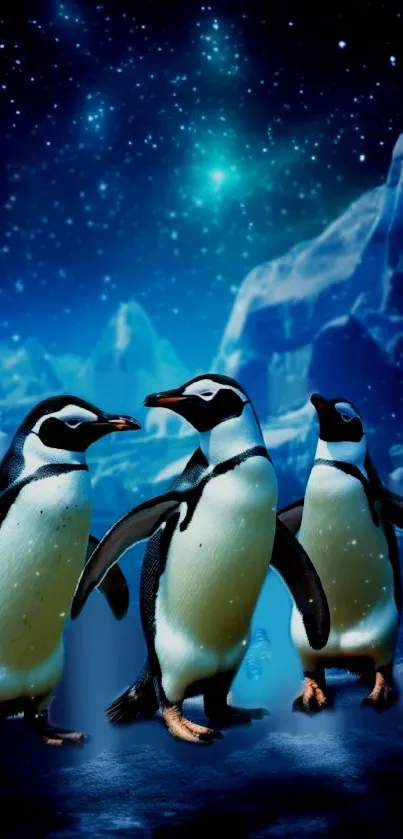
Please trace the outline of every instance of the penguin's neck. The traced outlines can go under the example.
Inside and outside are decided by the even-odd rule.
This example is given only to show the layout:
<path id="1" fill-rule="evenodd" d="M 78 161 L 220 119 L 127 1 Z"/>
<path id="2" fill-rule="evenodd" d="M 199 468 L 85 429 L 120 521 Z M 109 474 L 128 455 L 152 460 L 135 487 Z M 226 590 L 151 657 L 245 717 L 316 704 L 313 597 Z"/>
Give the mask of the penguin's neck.
<path id="1" fill-rule="evenodd" d="M 24 465 L 22 473 L 19 477 L 26 477 L 32 474 L 42 466 L 58 463 L 85 465 L 85 452 L 74 452 L 45 446 L 36 433 L 31 432 L 27 437 L 24 443 L 22 452 L 24 460 Z"/>
<path id="2" fill-rule="evenodd" d="M 365 465 L 365 461 L 367 453 L 367 444 L 365 436 L 358 442 L 343 441 L 341 442 L 328 442 L 319 438 L 316 450 L 315 459 L 322 459 L 326 460 L 339 461 L 355 465 L 366 478 L 367 476 Z"/>
<path id="3" fill-rule="evenodd" d="M 229 419 L 214 427 L 211 431 L 200 433 L 200 447 L 209 464 L 213 466 L 242 453 L 250 448 L 261 445 L 265 445 L 260 427 L 250 403 L 245 405 L 242 416 Z"/>

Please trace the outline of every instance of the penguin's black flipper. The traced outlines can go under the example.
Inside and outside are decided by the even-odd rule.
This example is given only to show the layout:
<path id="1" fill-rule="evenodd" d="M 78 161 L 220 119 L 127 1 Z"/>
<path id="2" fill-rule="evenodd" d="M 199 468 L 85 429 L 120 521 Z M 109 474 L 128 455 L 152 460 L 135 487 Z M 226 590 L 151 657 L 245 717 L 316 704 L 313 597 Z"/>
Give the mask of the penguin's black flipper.
<path id="1" fill-rule="evenodd" d="M 312 562 L 304 549 L 283 522 L 277 518 L 276 532 L 270 565 L 278 572 L 289 589 L 297 607 L 302 616 L 309 643 L 313 649 L 322 649 L 327 643 L 330 631 L 330 614 L 327 599 L 319 577 Z"/>
<path id="2" fill-rule="evenodd" d="M 374 501 L 380 503 L 384 514 L 386 514 L 386 518 L 399 529 L 403 529 L 403 497 L 400 495 L 390 490 L 382 484 L 369 453 L 367 453 L 365 461 L 365 467 L 369 480 L 370 488 Z"/>
<path id="3" fill-rule="evenodd" d="M 130 601 L 130 595 L 128 585 L 125 576 L 117 564 L 112 567 L 98 587 L 98 591 L 105 597 L 112 612 L 117 620 L 121 620 L 127 613 Z M 86 559 L 87 563 L 100 541 L 91 534 L 89 537 Z"/>
<path id="4" fill-rule="evenodd" d="M 130 595 L 128 585 L 125 576 L 116 563 L 109 571 L 98 587 L 99 591 L 104 595 L 116 619 L 121 620 L 127 613 L 130 601 Z"/>
<path id="5" fill-rule="evenodd" d="M 285 507 L 278 511 L 278 518 L 291 532 L 295 536 L 300 528 L 302 519 L 304 503 L 304 498 L 303 498 Z"/>
<path id="6" fill-rule="evenodd" d="M 88 562 L 91 556 L 95 549 L 99 544 L 100 540 L 96 537 L 91 534 L 90 535 L 88 541 L 87 553 L 86 554 L 85 565 Z"/>
<path id="7" fill-rule="evenodd" d="M 94 550 L 82 573 L 78 583 L 71 607 L 71 616 L 72 620 L 78 617 L 90 593 L 103 582 L 107 574 L 124 553 L 137 543 L 149 538 L 154 533 L 155 533 L 168 516 L 176 510 L 184 500 L 184 496 L 179 492 L 168 492 L 138 506 L 118 521 L 106 534 Z"/>
<path id="8" fill-rule="evenodd" d="M 395 493 L 383 486 L 379 486 L 376 490 L 376 498 L 382 505 L 382 507 L 389 521 L 393 523 L 398 529 L 403 529 L 403 497 Z"/>

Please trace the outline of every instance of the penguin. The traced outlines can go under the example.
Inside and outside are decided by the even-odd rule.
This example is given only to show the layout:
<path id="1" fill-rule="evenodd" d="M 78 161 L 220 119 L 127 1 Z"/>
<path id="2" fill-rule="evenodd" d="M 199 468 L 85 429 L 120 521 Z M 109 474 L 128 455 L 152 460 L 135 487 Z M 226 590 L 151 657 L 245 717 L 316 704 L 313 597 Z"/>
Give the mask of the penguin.
<path id="1" fill-rule="evenodd" d="M 248 648 L 252 615 L 270 563 L 283 578 L 301 612 L 310 642 L 317 649 L 326 643 L 330 624 L 328 608 L 321 583 L 306 553 L 282 523 L 277 521 L 277 478 L 255 411 L 245 389 L 230 377 L 204 373 L 176 389 L 147 396 L 144 406 L 169 408 L 188 421 L 199 434 L 199 445 L 169 491 L 134 508 L 110 529 L 95 550 L 81 576 L 72 604 L 71 619 L 77 618 L 93 588 L 100 583 L 113 564 L 135 543 L 149 538 L 141 575 L 140 612 L 149 657 L 138 680 L 107 708 L 110 722 L 123 723 L 150 718 L 159 710 L 170 733 L 183 742 L 210 744 L 223 735 L 218 728 L 195 724 L 184 716 L 182 706 L 186 698 L 203 695 L 205 716 L 216 726 L 247 723 L 266 714 L 265 709 L 238 709 L 227 703 L 230 687 Z"/>
<path id="2" fill-rule="evenodd" d="M 91 513 L 91 485 L 86 457 L 88 447 L 111 432 L 140 429 L 137 420 L 124 416 L 104 413 L 88 402 L 69 395 L 49 397 L 36 405 L 21 423 L 0 465 L 0 716 L 7 717 L 22 714 L 49 746 L 83 742 L 84 735 L 55 728 L 49 721 L 49 704 L 63 670 L 63 631 L 68 618 L 73 595 L 81 570 L 99 541 L 89 533 Z M 129 598 L 126 580 L 116 565 L 99 586 L 117 618 L 122 618 L 127 611 Z"/>
<path id="3" fill-rule="evenodd" d="M 304 498 L 280 510 L 279 518 L 298 539 L 309 555 L 319 575 L 327 597 L 331 618 L 331 629 L 327 644 L 320 650 L 313 650 L 297 610 L 292 610 L 291 635 L 300 657 L 305 677 L 302 693 L 294 701 L 294 710 L 310 713 L 330 707 L 325 675 L 326 668 L 340 668 L 357 674 L 370 684 L 371 690 L 361 703 L 378 711 L 386 710 L 397 700 L 397 691 L 392 676 L 402 605 L 402 584 L 398 548 L 394 525 L 403 528 L 403 499 L 382 485 L 370 455 L 363 420 L 352 402 L 344 398 L 326 398 L 316 393 L 309 399 L 316 410 L 319 422 L 319 435 L 314 463 L 308 479 Z"/>

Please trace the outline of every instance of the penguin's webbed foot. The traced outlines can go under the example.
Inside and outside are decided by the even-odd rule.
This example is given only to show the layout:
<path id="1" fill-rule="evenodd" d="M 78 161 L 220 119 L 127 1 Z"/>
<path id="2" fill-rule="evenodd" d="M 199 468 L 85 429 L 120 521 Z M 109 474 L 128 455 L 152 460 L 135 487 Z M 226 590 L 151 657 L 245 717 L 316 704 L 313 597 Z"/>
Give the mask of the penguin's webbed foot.
<path id="1" fill-rule="evenodd" d="M 48 726 L 46 730 L 41 733 L 42 738 L 46 745 L 56 746 L 71 745 L 82 746 L 89 741 L 89 737 L 83 733 L 64 730 L 50 726 Z"/>
<path id="2" fill-rule="evenodd" d="M 254 720 L 260 720 L 271 714 L 266 708 L 256 708 L 252 709 L 240 708 L 227 705 L 223 708 L 218 709 L 205 707 L 205 712 L 207 717 L 212 720 L 218 725 L 224 727 L 234 725 L 248 725 Z"/>
<path id="3" fill-rule="evenodd" d="M 306 677 L 303 692 L 293 701 L 292 710 L 295 712 L 302 712 L 308 714 L 318 713 L 329 706 L 328 700 L 323 690 L 314 678 L 310 677 Z"/>
<path id="4" fill-rule="evenodd" d="M 46 745 L 55 746 L 71 745 L 80 746 L 89 741 L 89 737 L 82 733 L 56 727 L 50 724 L 47 712 L 42 712 L 28 717 L 29 721 L 39 734 Z"/>
<path id="5" fill-rule="evenodd" d="M 395 704 L 398 698 L 398 692 L 391 678 L 386 677 L 381 671 L 377 671 L 375 685 L 370 694 L 362 700 L 361 707 L 369 707 L 379 713 L 387 710 Z"/>
<path id="6" fill-rule="evenodd" d="M 178 706 L 173 706 L 163 709 L 162 714 L 165 723 L 170 733 L 176 738 L 189 743 L 198 743 L 206 745 L 211 745 L 215 739 L 220 739 L 224 736 L 218 730 L 199 725 L 188 720 L 183 716 Z"/>

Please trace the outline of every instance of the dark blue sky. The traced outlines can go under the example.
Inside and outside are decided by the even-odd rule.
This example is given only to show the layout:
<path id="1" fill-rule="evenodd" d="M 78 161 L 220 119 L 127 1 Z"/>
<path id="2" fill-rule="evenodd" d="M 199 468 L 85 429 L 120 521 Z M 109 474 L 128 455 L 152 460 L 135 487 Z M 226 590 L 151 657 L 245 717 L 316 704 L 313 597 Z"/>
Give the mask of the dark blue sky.
<path id="1" fill-rule="evenodd" d="M 402 69 L 403 18 L 396 3 L 366 2 L 327 4 L 315 15 L 302 3 L 217 2 L 210 5 L 178 2 L 55 2 L 27 4 L 13 16 L 11 3 L 1 24 L 1 128 L 2 194 L 0 236 L 0 339 L 17 344 L 35 334 L 51 352 L 89 352 L 100 330 L 120 302 L 134 296 L 144 306 L 162 337 L 169 337 L 194 366 L 207 366 L 214 354 L 240 282 L 253 266 L 316 234 L 358 194 L 384 180 L 394 142 L 403 126 Z"/>

